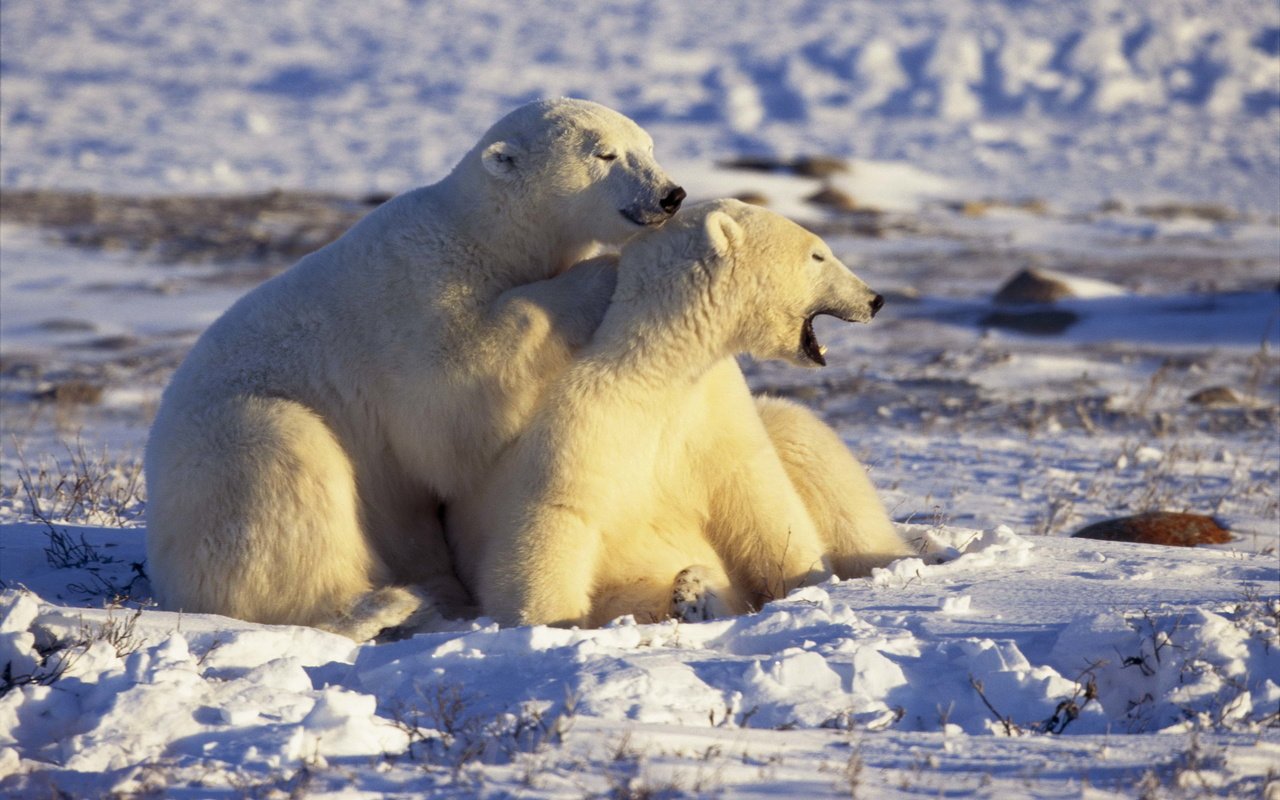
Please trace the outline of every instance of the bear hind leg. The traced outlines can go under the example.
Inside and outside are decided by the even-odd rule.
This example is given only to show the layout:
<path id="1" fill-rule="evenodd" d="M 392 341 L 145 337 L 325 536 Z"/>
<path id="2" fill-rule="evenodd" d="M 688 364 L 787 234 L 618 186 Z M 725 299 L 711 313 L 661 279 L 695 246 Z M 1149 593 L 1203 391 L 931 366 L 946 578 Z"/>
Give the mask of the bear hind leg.
<path id="1" fill-rule="evenodd" d="M 835 431 L 805 407 L 784 399 L 761 396 L 756 398 L 757 409 L 791 483 L 806 505 L 831 558 L 835 573 L 841 578 L 867 576 L 873 568 L 911 554 L 911 550 L 895 529 L 864 468 L 848 449 Z"/>
<path id="2" fill-rule="evenodd" d="M 262 623 L 324 625 L 347 614 L 360 597 L 385 581 L 385 567 L 371 550 L 362 531 L 352 462 L 322 419 L 301 404 L 280 398 L 238 397 L 177 417 L 161 413 L 147 450 L 147 474 L 149 493 L 147 548 L 150 573 L 162 605 L 170 609 L 219 614 Z"/>

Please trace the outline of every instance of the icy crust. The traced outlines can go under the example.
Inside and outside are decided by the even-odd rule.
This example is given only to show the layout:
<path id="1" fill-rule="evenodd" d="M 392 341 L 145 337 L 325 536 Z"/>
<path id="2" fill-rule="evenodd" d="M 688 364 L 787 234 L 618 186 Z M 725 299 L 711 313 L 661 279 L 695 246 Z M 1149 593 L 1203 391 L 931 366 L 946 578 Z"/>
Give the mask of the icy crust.
<path id="1" fill-rule="evenodd" d="M 804 588 L 752 615 L 703 623 L 638 624 L 629 618 L 590 632 L 537 627 L 502 629 L 482 621 L 463 631 L 428 634 L 392 644 L 360 646 L 320 631 L 126 609 L 90 611 L 49 605 L 27 590 L 7 589 L 0 596 L 0 647 L 6 692 L 0 699 L 0 776 L 50 768 L 69 773 L 112 773 L 127 787 L 136 767 L 162 760 L 174 766 L 267 771 L 337 758 L 412 756 L 414 746 L 451 747 L 466 730 L 485 732 L 476 754 L 487 758 L 484 741 L 548 730 L 565 716 L 639 725 L 713 729 L 822 729 L 1000 735 L 1258 731 L 1273 723 L 1280 695 L 1276 621 L 1280 608 L 1274 559 L 1208 551 L 1180 552 L 1107 543 L 1021 537 L 1005 526 L 985 531 L 915 526 L 909 532 L 925 543 L 921 557 L 903 559 L 869 578 Z M 1048 582 L 1074 574 L 1087 590 L 1079 596 L 1043 597 Z M 1133 582 L 1136 565 L 1171 577 Z"/>

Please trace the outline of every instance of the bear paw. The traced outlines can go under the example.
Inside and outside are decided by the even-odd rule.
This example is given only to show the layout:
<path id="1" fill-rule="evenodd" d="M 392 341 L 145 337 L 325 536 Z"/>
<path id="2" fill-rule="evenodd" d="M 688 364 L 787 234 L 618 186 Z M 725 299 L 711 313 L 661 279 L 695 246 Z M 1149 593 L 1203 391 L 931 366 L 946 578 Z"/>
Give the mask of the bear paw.
<path id="1" fill-rule="evenodd" d="M 726 609 L 711 586 L 712 571 L 701 565 L 694 565 L 684 569 L 675 576 L 672 595 L 671 616 L 676 619 L 687 622 L 697 622 L 710 620 L 726 615 Z"/>
<path id="2" fill-rule="evenodd" d="M 417 587 L 388 586 L 373 590 L 360 597 L 352 607 L 336 619 L 320 626 L 360 642 L 377 639 L 382 640 L 401 638 L 429 627 L 431 622 L 438 620 L 440 615 L 429 595 Z"/>

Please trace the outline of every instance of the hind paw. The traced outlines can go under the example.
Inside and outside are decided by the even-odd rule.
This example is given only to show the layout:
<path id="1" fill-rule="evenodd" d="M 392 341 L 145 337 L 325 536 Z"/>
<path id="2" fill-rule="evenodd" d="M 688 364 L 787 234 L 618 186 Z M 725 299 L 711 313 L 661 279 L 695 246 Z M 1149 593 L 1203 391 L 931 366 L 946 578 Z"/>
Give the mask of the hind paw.
<path id="1" fill-rule="evenodd" d="M 687 622 L 697 622 L 710 620 L 724 615 L 725 611 L 722 602 L 710 585 L 711 572 L 701 565 L 693 565 L 683 570 L 674 578 L 671 607 L 671 617 Z"/>

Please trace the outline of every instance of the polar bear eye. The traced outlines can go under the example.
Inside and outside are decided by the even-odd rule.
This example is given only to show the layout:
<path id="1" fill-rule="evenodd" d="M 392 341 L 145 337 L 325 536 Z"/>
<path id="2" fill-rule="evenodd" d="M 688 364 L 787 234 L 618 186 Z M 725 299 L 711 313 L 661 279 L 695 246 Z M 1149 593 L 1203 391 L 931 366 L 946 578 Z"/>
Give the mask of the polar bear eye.
<path id="1" fill-rule="evenodd" d="M 606 161 L 612 161 L 617 158 L 617 154 L 613 152 L 602 152 L 597 154 L 597 158 Z"/>
<path id="2" fill-rule="evenodd" d="M 821 254 L 816 252 L 812 254 L 812 260 L 819 262 L 823 262 L 827 259 Z"/>

